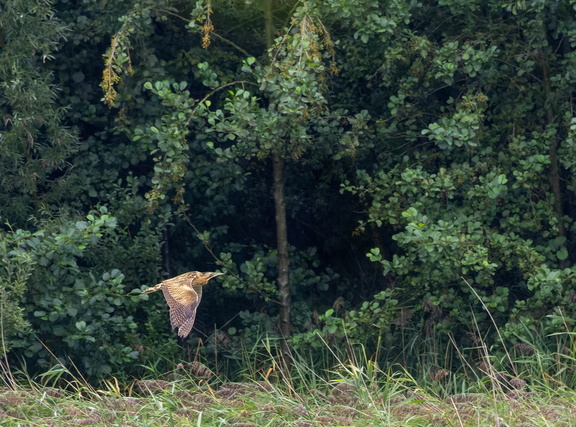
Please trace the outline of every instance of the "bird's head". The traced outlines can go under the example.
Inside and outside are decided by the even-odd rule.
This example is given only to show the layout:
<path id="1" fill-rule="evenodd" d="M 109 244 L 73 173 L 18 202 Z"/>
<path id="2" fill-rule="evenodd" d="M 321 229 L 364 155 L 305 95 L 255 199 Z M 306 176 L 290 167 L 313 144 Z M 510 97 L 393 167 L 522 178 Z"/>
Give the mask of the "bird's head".
<path id="1" fill-rule="evenodd" d="M 213 278 L 219 276 L 224 275 L 224 273 L 216 272 L 204 272 L 202 274 L 204 278 L 206 283 Z"/>

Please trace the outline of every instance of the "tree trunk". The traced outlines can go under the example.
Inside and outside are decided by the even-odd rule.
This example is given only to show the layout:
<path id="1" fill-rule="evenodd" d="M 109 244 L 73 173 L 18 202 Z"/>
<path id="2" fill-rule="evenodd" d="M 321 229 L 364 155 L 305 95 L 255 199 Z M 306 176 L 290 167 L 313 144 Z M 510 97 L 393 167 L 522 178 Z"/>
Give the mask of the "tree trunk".
<path id="1" fill-rule="evenodd" d="M 278 285 L 280 310 L 279 315 L 279 328 L 281 336 L 281 348 L 285 363 L 289 366 L 289 357 L 290 351 L 288 343 L 291 333 L 291 321 L 290 317 L 291 301 L 291 297 L 289 277 L 289 248 L 287 232 L 286 215 L 285 187 L 284 172 L 285 166 L 282 153 L 276 152 L 273 155 L 273 194 L 275 205 L 275 212 L 277 239 L 278 266 L 277 287 Z M 263 0 L 264 11 L 266 44 L 268 49 L 272 48 L 274 37 L 273 10 L 273 0 Z"/>
<path id="2" fill-rule="evenodd" d="M 284 189 L 285 185 L 284 180 L 284 161 L 280 154 L 273 154 L 273 176 L 274 186 L 273 190 L 275 205 L 275 211 L 277 238 L 278 264 L 278 275 L 277 280 L 280 302 L 280 327 L 282 352 L 285 357 L 289 355 L 288 339 L 291 334 L 291 322 L 290 318 L 291 300 L 289 277 L 289 247 L 287 235 L 286 213 L 286 209 Z"/>
<path id="3" fill-rule="evenodd" d="M 273 45 L 274 37 L 273 9 L 273 0 L 263 0 L 263 5 L 265 24 L 265 34 L 266 48 L 271 49 Z"/>
<path id="4" fill-rule="evenodd" d="M 288 253 L 288 228 L 286 224 L 286 199 L 284 195 L 284 159 L 281 154 L 277 151 L 272 154 L 274 190 L 274 207 L 276 211 L 276 238 L 278 253 L 278 293 L 280 297 L 280 337 L 284 362 L 288 364 L 290 351 L 288 344 L 288 340 L 291 332 L 290 311 L 290 282 L 288 272 L 288 266 L 290 263 L 290 256 Z M 266 34 L 266 46 L 269 50 L 274 42 L 274 17 L 272 13 L 273 0 L 264 0 L 264 18 Z"/>
<path id="5" fill-rule="evenodd" d="M 554 134 L 550 143 L 549 151 L 550 163 L 549 180 L 554 200 L 553 208 L 554 214 L 558 221 L 558 235 L 561 237 L 566 237 L 566 231 L 563 220 L 564 215 L 560 171 L 558 156 L 559 145 L 558 139 Z M 545 52 L 541 52 L 541 58 L 542 77 L 545 100 L 545 107 L 547 124 L 551 124 L 554 120 L 554 116 L 551 105 L 550 99 L 552 94 L 548 58 Z M 559 260 L 559 265 L 562 269 L 568 267 L 568 260 Z M 563 242 L 563 247 L 566 245 Z"/>

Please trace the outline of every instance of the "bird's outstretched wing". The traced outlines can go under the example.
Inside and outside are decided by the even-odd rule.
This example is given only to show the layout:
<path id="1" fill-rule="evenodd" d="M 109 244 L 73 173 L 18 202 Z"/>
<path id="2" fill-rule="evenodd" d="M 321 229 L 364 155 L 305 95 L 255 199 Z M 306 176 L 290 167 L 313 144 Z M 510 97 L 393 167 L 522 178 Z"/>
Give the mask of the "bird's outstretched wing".
<path id="1" fill-rule="evenodd" d="M 178 335 L 183 338 L 187 337 L 191 331 L 195 321 L 196 311 L 202 296 L 202 286 L 193 287 L 191 283 L 193 281 L 188 279 L 186 282 L 178 281 L 167 281 L 163 282 L 162 290 L 165 298 L 170 308 L 170 319 L 172 328 L 178 328 Z"/>
<path id="2" fill-rule="evenodd" d="M 166 280 L 155 286 L 146 289 L 141 293 L 146 294 L 162 290 L 170 309 L 170 320 L 173 328 L 178 328 L 178 335 L 183 338 L 187 337 L 191 331 L 196 317 L 196 311 L 202 296 L 202 287 L 212 278 L 222 275 L 223 273 L 193 271 L 183 274 L 171 279 Z"/>

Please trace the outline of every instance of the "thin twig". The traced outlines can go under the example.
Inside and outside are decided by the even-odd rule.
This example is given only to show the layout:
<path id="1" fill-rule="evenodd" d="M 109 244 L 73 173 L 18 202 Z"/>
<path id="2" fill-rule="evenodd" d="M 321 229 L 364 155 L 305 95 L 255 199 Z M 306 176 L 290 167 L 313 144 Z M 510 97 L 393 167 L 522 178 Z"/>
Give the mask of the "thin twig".
<path id="1" fill-rule="evenodd" d="M 223 37 L 215 32 L 211 31 L 209 35 L 214 36 L 225 43 L 229 44 L 240 52 L 248 57 L 252 57 L 255 55 L 252 55 L 231 41 Z"/>
<path id="2" fill-rule="evenodd" d="M 213 95 L 218 92 L 226 88 L 227 87 L 242 84 L 258 86 L 256 83 L 248 81 L 235 81 L 222 85 L 215 89 L 210 92 L 204 97 L 199 101 L 197 102 L 196 107 L 192 110 L 191 115 L 186 124 L 188 126 L 190 122 L 194 116 L 193 115 L 200 105 L 201 105 Z"/>

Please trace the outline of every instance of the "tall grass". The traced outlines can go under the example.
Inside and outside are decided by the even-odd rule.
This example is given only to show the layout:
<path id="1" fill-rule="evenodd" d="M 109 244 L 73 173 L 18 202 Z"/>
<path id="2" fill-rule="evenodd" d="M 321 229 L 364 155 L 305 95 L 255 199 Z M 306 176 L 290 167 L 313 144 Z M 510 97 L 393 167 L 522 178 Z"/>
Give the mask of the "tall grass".
<path id="1" fill-rule="evenodd" d="M 317 334 L 318 346 L 293 350 L 288 361 L 281 356 L 279 340 L 263 335 L 251 345 L 231 354 L 221 349 L 206 355 L 197 347 L 190 351 L 188 361 L 159 354 L 149 354 L 139 376 L 132 378 L 108 378 L 95 385 L 85 379 L 70 360 L 66 367 L 54 357 L 54 365 L 45 372 L 31 378 L 23 364 L 18 370 L 8 365 L 6 351 L 0 364 L 2 382 L 0 392 L 0 424 L 73 425 L 151 425 L 237 426 L 284 425 L 306 426 L 321 425 L 370 425 L 528 426 L 575 425 L 576 413 L 576 346 L 574 334 L 565 321 L 565 330 L 547 337 L 542 331 L 507 349 L 503 339 L 500 347 L 490 347 L 480 337 L 467 348 L 461 347 L 452 335 L 444 342 L 414 337 L 403 342 L 411 345 L 396 359 L 391 359 L 380 339 L 373 350 L 348 338 L 343 343 L 333 344 L 323 335 Z M 482 337 L 477 329 L 474 336 Z"/>

